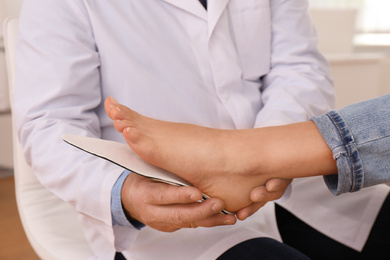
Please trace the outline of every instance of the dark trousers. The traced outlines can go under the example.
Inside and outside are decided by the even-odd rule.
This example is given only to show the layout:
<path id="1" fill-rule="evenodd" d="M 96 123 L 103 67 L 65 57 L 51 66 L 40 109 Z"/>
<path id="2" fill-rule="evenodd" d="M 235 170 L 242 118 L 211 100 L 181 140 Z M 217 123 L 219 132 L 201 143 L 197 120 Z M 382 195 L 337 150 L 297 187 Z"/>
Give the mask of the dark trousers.
<path id="1" fill-rule="evenodd" d="M 363 252 L 358 252 L 335 241 L 312 228 L 303 222 L 288 211 L 277 205 L 275 209 L 279 231 L 284 242 L 294 248 L 303 253 L 314 260 L 330 260 L 328 259 L 337 260 L 353 259 L 356 260 L 365 259 L 369 260 L 376 259 L 390 259 L 390 194 L 386 199 L 369 235 L 368 239 L 362 251 Z"/>
<path id="2" fill-rule="evenodd" d="M 309 260 L 309 258 L 300 252 L 293 248 L 285 244 L 279 242 L 273 239 L 267 238 L 256 238 L 244 241 L 231 248 L 221 255 L 217 260 L 255 260 L 259 259 L 264 260 Z"/>
<path id="3" fill-rule="evenodd" d="M 116 254 L 114 258 L 114 260 L 126 260 L 126 258 L 124 257 L 122 253 L 118 252 L 116 252 Z"/>

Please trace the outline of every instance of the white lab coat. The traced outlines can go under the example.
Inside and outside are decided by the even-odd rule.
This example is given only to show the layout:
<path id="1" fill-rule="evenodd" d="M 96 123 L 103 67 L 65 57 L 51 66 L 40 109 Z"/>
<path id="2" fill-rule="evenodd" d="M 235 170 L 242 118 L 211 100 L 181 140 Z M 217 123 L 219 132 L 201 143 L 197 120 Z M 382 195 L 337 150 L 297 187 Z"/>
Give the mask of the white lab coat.
<path id="1" fill-rule="evenodd" d="M 115 250 L 120 251 L 129 259 L 214 259 L 230 247 L 244 240 L 261 236 L 268 236 L 280 240 L 271 203 L 248 220 L 229 227 L 185 229 L 172 233 L 162 233 L 147 227 L 139 231 L 131 227 L 112 227 L 110 207 L 111 189 L 123 169 L 77 150 L 62 142 L 61 135 L 65 133 L 94 136 L 123 142 L 122 136 L 116 132 L 102 105 L 105 98 L 109 96 L 145 115 L 158 119 L 231 129 L 283 124 L 306 120 L 333 107 L 333 92 L 327 64 L 316 49 L 317 37 L 307 14 L 307 0 L 209 0 L 207 13 L 197 0 L 136 0 L 118 1 L 96 0 L 25 0 L 20 19 L 20 35 L 17 57 L 17 74 L 15 96 L 15 110 L 16 122 L 27 159 L 41 182 L 61 198 L 69 202 L 78 211 L 91 247 L 99 259 L 112 259 Z M 317 202 L 310 201 L 303 206 L 309 216 L 306 220 L 317 228 L 331 226 L 335 229 L 345 224 L 341 221 L 316 223 Z M 373 214 L 369 219 L 359 219 L 351 224 L 351 231 L 364 221 L 371 225 L 381 203 L 370 201 L 369 207 Z M 331 204 L 320 213 L 336 218 L 339 206 Z M 368 207 L 357 204 L 361 210 Z M 379 202 L 384 196 L 378 196 Z"/>

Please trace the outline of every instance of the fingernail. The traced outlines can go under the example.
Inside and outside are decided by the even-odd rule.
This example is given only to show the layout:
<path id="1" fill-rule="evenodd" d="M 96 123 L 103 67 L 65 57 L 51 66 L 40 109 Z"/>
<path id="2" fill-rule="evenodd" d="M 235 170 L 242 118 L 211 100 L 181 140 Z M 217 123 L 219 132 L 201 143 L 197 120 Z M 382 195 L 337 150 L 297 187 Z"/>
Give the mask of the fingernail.
<path id="1" fill-rule="evenodd" d="M 119 103 L 115 98 L 111 97 L 111 103 L 115 104 L 119 104 Z"/>
<path id="2" fill-rule="evenodd" d="M 263 195 L 262 193 L 258 195 L 255 199 L 256 202 L 259 202 L 263 200 L 265 196 L 264 197 L 264 193 Z"/>
<path id="3" fill-rule="evenodd" d="M 116 106 L 116 110 L 119 111 L 121 111 L 120 107 Z"/>
<path id="4" fill-rule="evenodd" d="M 214 203 L 212 207 L 212 211 L 216 213 L 221 212 L 223 209 L 219 203 Z"/>
<path id="5" fill-rule="evenodd" d="M 191 194 L 190 197 L 191 200 L 194 201 L 198 201 L 198 196 L 195 194 Z"/>
<path id="6" fill-rule="evenodd" d="M 115 123 L 120 124 L 122 121 L 123 120 L 115 120 Z"/>
<path id="7" fill-rule="evenodd" d="M 273 186 L 267 191 L 271 192 L 275 192 L 279 190 L 280 190 L 280 189 L 279 185 L 274 185 L 276 186 Z"/>
<path id="8" fill-rule="evenodd" d="M 224 221 L 224 224 L 227 225 L 232 225 L 236 222 L 231 219 L 228 219 Z"/>
<path id="9" fill-rule="evenodd" d="M 124 131 L 129 132 L 131 131 L 131 127 L 128 127 L 124 129 Z"/>

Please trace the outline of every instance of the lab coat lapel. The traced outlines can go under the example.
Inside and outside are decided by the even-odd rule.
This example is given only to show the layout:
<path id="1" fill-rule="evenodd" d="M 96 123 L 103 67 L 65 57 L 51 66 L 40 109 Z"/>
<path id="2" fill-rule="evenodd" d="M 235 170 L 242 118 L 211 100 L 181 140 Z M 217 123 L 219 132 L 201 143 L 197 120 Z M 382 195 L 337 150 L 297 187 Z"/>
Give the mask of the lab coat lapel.
<path id="1" fill-rule="evenodd" d="M 222 14 L 226 8 L 228 3 L 229 3 L 229 0 L 209 0 L 208 3 L 208 14 L 209 38 L 210 38 Z"/>
<path id="2" fill-rule="evenodd" d="M 199 1 L 195 0 L 162 0 L 168 3 L 186 11 L 204 20 L 207 20 L 207 12 L 204 8 Z"/>

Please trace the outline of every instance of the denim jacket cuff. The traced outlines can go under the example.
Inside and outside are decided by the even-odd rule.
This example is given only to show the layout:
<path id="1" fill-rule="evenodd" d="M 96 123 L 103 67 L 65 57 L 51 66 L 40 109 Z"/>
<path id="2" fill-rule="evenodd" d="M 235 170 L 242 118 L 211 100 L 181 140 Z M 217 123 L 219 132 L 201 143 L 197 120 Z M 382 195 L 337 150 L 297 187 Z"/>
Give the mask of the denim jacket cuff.
<path id="1" fill-rule="evenodd" d="M 360 190 L 363 185 L 364 173 L 362 164 L 356 144 L 350 129 L 340 113 L 337 111 L 330 111 L 330 112 L 321 116 L 310 119 L 315 123 L 321 134 L 333 153 L 333 158 L 337 161 L 338 175 L 323 176 L 328 187 L 333 194 L 337 195 L 348 192 L 354 192 Z"/>

